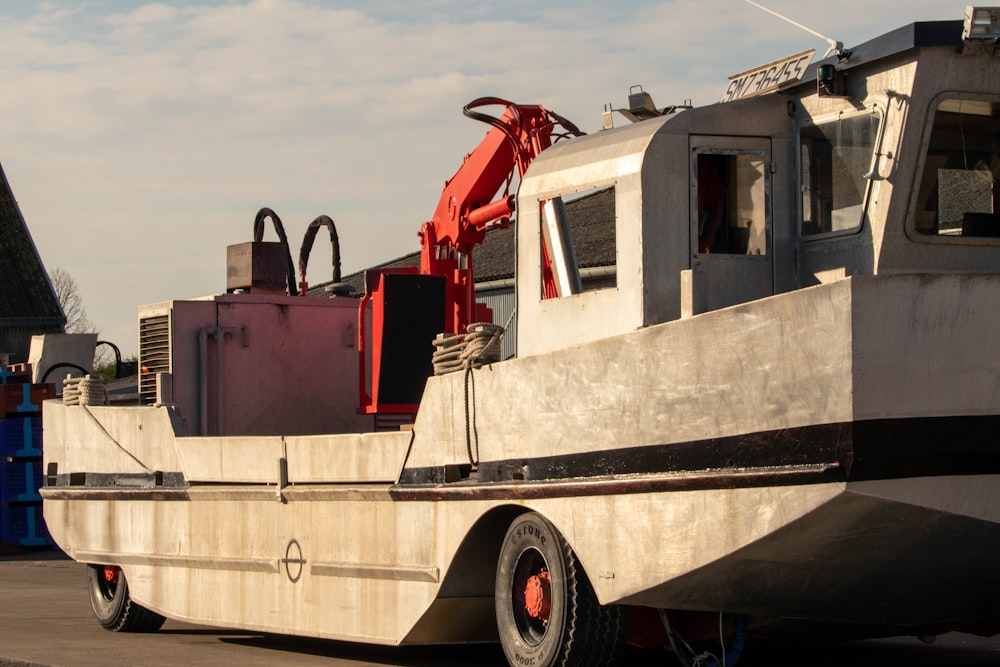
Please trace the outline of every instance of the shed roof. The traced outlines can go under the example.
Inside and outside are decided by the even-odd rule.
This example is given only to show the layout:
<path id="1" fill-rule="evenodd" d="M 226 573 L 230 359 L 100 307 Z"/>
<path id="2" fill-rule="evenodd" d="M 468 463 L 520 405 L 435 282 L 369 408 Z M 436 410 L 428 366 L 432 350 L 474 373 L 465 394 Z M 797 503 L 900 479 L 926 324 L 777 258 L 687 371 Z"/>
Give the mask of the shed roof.
<path id="1" fill-rule="evenodd" d="M 614 265 L 616 261 L 614 240 L 615 208 L 614 191 L 610 188 L 594 192 L 567 203 L 571 230 L 578 261 L 581 268 Z M 513 278 L 515 271 L 515 223 L 508 227 L 489 231 L 485 236 L 483 243 L 473 249 L 473 266 L 477 283 Z M 416 251 L 367 270 L 420 266 L 420 253 Z M 353 294 L 364 293 L 364 270 L 345 276 L 342 281 L 351 285 Z M 322 296 L 330 282 L 309 287 L 310 295 Z"/>
<path id="2" fill-rule="evenodd" d="M 36 248 L 17 204 L 6 176 L 0 165 L 0 324 L 64 324 L 65 317 Z"/>

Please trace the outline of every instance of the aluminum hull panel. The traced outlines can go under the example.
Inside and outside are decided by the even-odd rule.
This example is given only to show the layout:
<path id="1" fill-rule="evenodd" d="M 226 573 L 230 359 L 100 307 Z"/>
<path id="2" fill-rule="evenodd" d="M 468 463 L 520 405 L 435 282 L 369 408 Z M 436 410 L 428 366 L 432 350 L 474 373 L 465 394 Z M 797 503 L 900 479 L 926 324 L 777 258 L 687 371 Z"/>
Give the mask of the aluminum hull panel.
<path id="1" fill-rule="evenodd" d="M 560 350 L 429 381 L 413 432 L 287 437 L 184 438 L 170 430 L 177 421 L 169 408 L 114 410 L 46 405 L 46 462 L 54 466 L 43 494 L 49 531 L 74 558 L 122 565 L 137 602 L 172 617 L 234 627 L 390 644 L 491 639 L 493 574 L 501 538 L 513 515 L 531 509 L 546 516 L 573 547 L 601 602 L 915 628 L 961 625 L 989 615 L 993 604 L 978 591 L 995 590 L 996 571 L 986 555 L 1000 551 L 1000 448 L 988 436 L 1000 415 L 1000 359 L 975 351 L 997 348 L 1000 277 L 941 275 L 848 279 Z M 478 474 L 469 474 L 469 449 L 480 458 Z"/>
<path id="2" fill-rule="evenodd" d="M 1000 582 L 991 558 L 1000 548 L 1000 477 L 985 476 L 617 495 L 535 500 L 521 506 L 547 515 L 591 566 L 590 576 L 604 603 L 624 603 L 676 609 L 731 611 L 753 615 L 914 628 L 933 627 L 989 615 L 995 607 L 991 593 Z M 47 520 L 74 546 L 69 555 L 86 562 L 110 562 L 122 565 L 136 601 L 174 619 L 292 634 L 381 643 L 490 639 L 489 605 L 471 593 L 438 601 L 448 607 L 464 606 L 469 616 L 429 634 L 420 619 L 436 614 L 435 602 L 465 534 L 488 512 L 509 504 L 502 501 L 396 502 L 385 489 L 381 498 L 330 500 L 347 490 L 333 490 L 284 503 L 262 496 L 221 500 L 194 492 L 174 500 L 73 500 L 73 491 L 48 491 Z"/>

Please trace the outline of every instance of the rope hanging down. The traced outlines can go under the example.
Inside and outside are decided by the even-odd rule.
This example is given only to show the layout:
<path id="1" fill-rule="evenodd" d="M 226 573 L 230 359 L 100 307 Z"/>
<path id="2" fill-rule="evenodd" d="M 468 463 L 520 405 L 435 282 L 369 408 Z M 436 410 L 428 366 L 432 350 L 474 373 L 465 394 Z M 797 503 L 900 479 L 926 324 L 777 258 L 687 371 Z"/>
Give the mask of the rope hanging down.
<path id="1" fill-rule="evenodd" d="M 435 376 L 473 368 L 500 361 L 501 349 L 500 343 L 504 330 L 503 326 L 486 323 L 477 323 L 469 325 L 467 333 L 450 335 L 439 334 L 434 341 L 435 350 L 432 359 Z"/>
<path id="2" fill-rule="evenodd" d="M 466 333 L 453 335 L 439 334 L 434 341 L 435 350 L 432 357 L 435 375 L 441 375 L 464 370 L 464 408 L 466 420 L 466 440 L 469 462 L 475 469 L 478 465 L 478 439 L 475 426 L 475 408 L 473 370 L 500 360 L 501 354 L 500 343 L 505 327 L 489 323 L 476 323 L 468 326 Z M 473 394 L 470 402 L 470 387 Z"/>

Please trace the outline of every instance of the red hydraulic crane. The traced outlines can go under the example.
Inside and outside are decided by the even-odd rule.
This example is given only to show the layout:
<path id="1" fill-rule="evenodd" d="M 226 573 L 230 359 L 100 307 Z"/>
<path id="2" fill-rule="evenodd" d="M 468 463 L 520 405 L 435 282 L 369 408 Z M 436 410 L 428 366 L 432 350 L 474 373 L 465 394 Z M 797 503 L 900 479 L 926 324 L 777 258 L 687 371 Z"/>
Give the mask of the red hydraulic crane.
<path id="1" fill-rule="evenodd" d="M 466 157 L 461 167 L 445 185 L 432 219 L 423 225 L 419 234 L 421 242 L 421 274 L 445 276 L 446 280 L 446 302 L 448 306 L 444 333 L 462 333 L 470 323 L 491 320 L 488 311 L 475 305 L 472 248 L 483 240 L 486 230 L 495 226 L 506 226 L 515 205 L 515 198 L 509 191 L 515 169 L 521 177 L 535 158 L 561 136 L 582 134 L 575 125 L 538 105 L 519 105 L 497 98 L 478 98 L 464 107 L 463 114 L 494 126 L 476 149 Z M 504 105 L 505 112 L 498 118 L 475 111 L 478 107 Z M 565 134 L 557 135 L 553 132 L 561 125 Z M 500 198 L 492 200 L 503 186 L 505 190 Z"/>
<path id="2" fill-rule="evenodd" d="M 515 207 L 515 197 L 509 191 L 515 175 L 522 176 L 536 156 L 560 138 L 582 134 L 573 123 L 538 105 L 520 105 L 498 98 L 487 97 L 474 100 L 463 108 L 465 116 L 491 124 L 492 128 L 445 185 L 432 219 L 421 226 L 421 257 L 420 270 L 394 269 L 369 273 L 359 320 L 359 346 L 361 354 L 361 412 L 371 413 L 415 413 L 423 383 L 429 373 L 431 338 L 438 333 L 463 333 L 471 323 L 492 321 L 491 310 L 475 302 L 472 248 L 481 243 L 488 228 L 506 226 Z M 368 378 L 366 309 L 371 302 L 371 383 Z M 422 329 L 434 332 L 427 340 L 402 344 L 402 333 L 414 333 Z M 503 105 L 506 111 L 498 118 L 476 111 L 479 107 Z M 389 368 L 390 363 L 399 363 L 399 372 Z"/>

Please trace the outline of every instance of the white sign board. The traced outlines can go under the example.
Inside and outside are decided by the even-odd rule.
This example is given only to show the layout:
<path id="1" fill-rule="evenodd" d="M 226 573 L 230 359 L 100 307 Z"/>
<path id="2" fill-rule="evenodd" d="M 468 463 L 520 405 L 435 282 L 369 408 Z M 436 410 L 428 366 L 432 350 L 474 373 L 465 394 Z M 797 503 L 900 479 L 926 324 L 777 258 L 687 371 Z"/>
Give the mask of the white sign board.
<path id="1" fill-rule="evenodd" d="M 729 102 L 770 92 L 801 79 L 815 54 L 815 50 L 810 50 L 758 67 L 730 77 L 730 82 L 721 102 Z"/>

